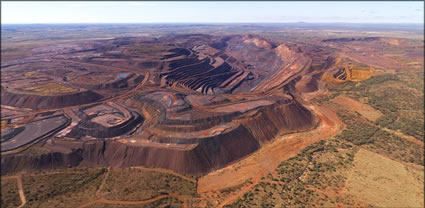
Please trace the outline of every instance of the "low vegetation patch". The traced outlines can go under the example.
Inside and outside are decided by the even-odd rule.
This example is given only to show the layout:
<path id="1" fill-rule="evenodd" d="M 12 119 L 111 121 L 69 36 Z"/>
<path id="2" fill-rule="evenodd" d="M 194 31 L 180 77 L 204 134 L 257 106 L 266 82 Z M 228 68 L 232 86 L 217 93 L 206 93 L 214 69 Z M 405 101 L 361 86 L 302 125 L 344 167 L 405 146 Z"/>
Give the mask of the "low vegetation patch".
<path id="1" fill-rule="evenodd" d="M 424 149 L 420 146 L 382 129 L 386 127 L 423 140 L 424 129 L 423 88 L 408 83 L 404 76 L 410 77 L 419 83 L 423 82 L 412 76 L 402 75 L 384 74 L 356 83 L 351 82 L 330 86 L 331 96 L 316 98 L 313 103 L 330 107 L 336 110 L 339 118 L 345 123 L 346 127 L 341 134 L 330 140 L 322 141 L 306 148 L 296 156 L 286 161 L 282 162 L 276 170 L 278 174 L 274 176 L 263 178 L 251 191 L 247 192 L 236 202 L 226 207 L 334 207 L 338 206 L 347 207 L 382 206 L 382 203 L 376 203 L 376 200 L 360 200 L 356 194 L 344 191 L 348 173 L 352 173 L 354 166 L 354 157 L 359 149 L 363 149 L 391 164 L 407 164 L 423 170 L 424 158 Z M 341 94 L 360 103 L 368 105 L 374 109 L 379 110 L 382 115 L 378 120 L 368 119 L 357 112 L 349 110 L 330 101 Z M 423 194 L 416 194 L 419 189 L 407 190 L 402 188 L 390 193 L 385 192 L 379 193 L 379 200 L 385 200 L 385 197 L 400 197 L 395 195 L 402 193 L 400 206 L 414 205 L 423 200 Z M 417 171 L 408 171 L 408 174 L 414 175 L 415 181 L 409 181 L 413 184 L 423 184 L 423 176 Z M 353 182 L 353 177 L 358 177 L 350 175 L 350 182 L 359 192 L 363 191 L 361 183 Z M 385 175 L 372 167 L 366 175 L 375 173 L 376 178 Z M 390 181 L 385 186 L 397 186 L 396 182 Z M 377 192 L 380 187 L 372 187 Z M 375 196 L 369 192 L 368 197 Z"/>
<path id="2" fill-rule="evenodd" d="M 331 88 L 334 97 L 341 95 L 345 95 L 355 100 L 363 102 L 380 111 L 384 115 L 377 120 L 374 124 L 394 130 L 398 130 L 407 135 L 409 135 L 423 141 L 424 137 L 424 102 L 423 98 L 424 94 L 423 83 L 423 74 L 422 77 L 422 81 L 420 76 L 412 75 L 401 75 L 385 74 L 383 75 L 375 76 L 359 83 L 347 83 Z M 327 98 L 322 98 L 322 102 Z"/>
<path id="3" fill-rule="evenodd" d="M 358 149 L 356 146 L 345 141 L 333 139 L 333 140 L 324 140 L 320 142 L 309 146 L 297 155 L 290 159 L 281 163 L 276 170 L 277 176 L 270 175 L 264 178 L 250 191 L 244 194 L 242 198 L 228 207 L 312 207 L 316 206 L 321 207 L 325 207 L 341 205 L 346 206 L 359 206 L 360 204 L 354 202 L 352 199 L 344 197 L 338 195 L 339 191 L 343 186 L 346 179 L 343 173 L 352 167 L 352 164 L 355 153 Z"/>
<path id="4" fill-rule="evenodd" d="M 143 204 L 130 205 L 122 204 L 96 204 L 92 206 L 89 207 L 94 208 L 178 208 L 183 207 L 183 203 L 179 200 L 175 198 L 171 197 L 166 197 L 155 201 L 151 203 Z"/>
<path id="5" fill-rule="evenodd" d="M 27 207 L 75 207 L 95 199 L 95 192 L 100 185 L 106 170 L 102 168 L 103 169 L 78 169 L 77 172 L 72 172 L 68 171 L 60 172 L 60 169 L 55 172 L 51 172 L 35 174 L 27 174 L 22 176 L 24 192 L 27 200 Z"/>
<path id="6" fill-rule="evenodd" d="M 383 154 L 393 159 L 405 162 L 412 163 L 419 165 L 424 165 L 424 149 L 416 144 L 410 142 L 386 131 L 380 128 L 380 126 L 370 122 L 357 114 L 342 110 L 337 113 L 340 118 L 347 126 L 345 130 L 339 135 L 337 137 L 375 152 Z"/>
<path id="7" fill-rule="evenodd" d="M 102 190 L 102 194 L 107 199 L 113 200 L 136 201 L 150 199 L 162 194 L 174 193 L 185 196 L 195 196 L 196 192 L 196 184 L 174 175 L 153 171 L 149 171 L 136 168 L 112 168 L 110 173 Z"/>
<path id="8" fill-rule="evenodd" d="M 5 179 L 1 178 L 1 207 L 7 208 L 12 207 L 18 207 L 21 203 L 18 190 L 17 181 L 15 178 L 11 178 Z"/>

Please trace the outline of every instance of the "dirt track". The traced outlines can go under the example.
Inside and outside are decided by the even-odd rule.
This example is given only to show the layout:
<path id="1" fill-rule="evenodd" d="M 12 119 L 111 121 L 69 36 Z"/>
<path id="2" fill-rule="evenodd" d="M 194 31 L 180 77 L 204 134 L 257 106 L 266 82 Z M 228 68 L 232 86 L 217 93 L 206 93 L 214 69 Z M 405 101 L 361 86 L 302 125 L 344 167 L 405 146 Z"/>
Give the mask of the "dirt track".
<path id="1" fill-rule="evenodd" d="M 380 128 L 390 133 L 400 137 L 408 141 L 418 145 L 421 147 L 424 147 L 424 142 L 419 140 L 414 137 L 407 135 L 404 134 L 398 131 L 392 130 L 387 128 L 381 127 Z"/>
<path id="2" fill-rule="evenodd" d="M 169 197 L 173 197 L 183 202 L 184 208 L 188 207 L 186 199 L 182 196 L 174 193 L 162 194 L 155 197 L 147 200 L 137 201 L 131 201 L 109 200 L 102 197 L 100 192 L 105 183 L 108 176 L 110 172 L 110 168 L 108 168 L 108 171 L 103 179 L 101 184 L 96 192 L 96 196 L 100 199 L 93 200 L 86 203 L 80 206 L 79 208 L 88 207 L 97 203 L 112 204 L 124 204 L 131 205 L 146 204 L 154 202 L 163 198 Z M 23 188 L 22 181 L 22 173 L 11 176 L 5 176 L 1 179 L 16 179 L 20 198 L 22 203 L 18 208 L 22 207 L 26 204 L 26 200 Z M 154 171 L 168 174 L 172 174 L 178 177 L 181 177 L 186 180 L 196 183 L 195 179 L 176 173 L 170 170 L 160 169 L 156 168 L 152 169 L 140 167 L 134 167 L 148 171 Z M 56 171 L 54 172 L 43 173 L 44 175 L 48 174 L 69 173 L 81 173 L 79 172 L 61 172 Z M 36 174 L 30 174 L 33 175 L 38 175 Z"/>
<path id="3" fill-rule="evenodd" d="M 131 205 L 146 204 L 154 202 L 163 198 L 168 197 L 170 196 L 178 199 L 183 202 L 184 208 L 188 208 L 187 203 L 183 196 L 171 193 L 167 195 L 160 195 L 151 199 L 140 201 L 125 201 L 109 200 L 102 198 L 97 200 L 91 201 L 79 207 L 80 208 L 88 207 L 97 203 L 112 204 L 120 204 Z"/>
<path id="4" fill-rule="evenodd" d="M 257 177 L 253 179 L 253 183 L 242 189 L 236 194 L 231 196 L 227 198 L 217 206 L 220 207 L 220 208 L 232 202 L 243 195 L 244 193 L 249 191 L 250 190 L 259 182 L 261 178 L 264 174 L 262 171 L 256 176 Z"/>
<path id="5" fill-rule="evenodd" d="M 192 178 L 186 176 L 182 174 L 177 173 L 171 170 L 158 168 L 153 168 L 137 167 L 131 167 L 134 168 L 141 169 L 147 171 L 151 171 L 163 173 L 167 174 L 171 174 L 175 176 L 179 177 L 191 182 L 196 183 L 196 180 Z"/>
<path id="6" fill-rule="evenodd" d="M 19 194 L 20 198 L 22 202 L 22 204 L 17 208 L 19 208 L 23 207 L 26 203 L 26 199 L 24 194 L 22 182 L 22 176 L 19 174 L 17 177 L 17 182 Z"/>
<path id="7" fill-rule="evenodd" d="M 101 184 L 96 192 L 96 197 L 101 197 L 100 192 L 102 189 L 110 173 L 110 168 L 111 170 L 110 166 L 107 170 L 107 172 L 101 183 Z"/>
<path id="8" fill-rule="evenodd" d="M 21 174 L 17 174 L 19 175 L 11 176 L 2 177 L 2 179 L 8 179 L 15 178 L 17 181 L 18 190 L 20 199 L 22 203 L 21 204 L 21 205 L 17 207 L 19 208 L 23 207 L 26 203 L 26 199 L 24 194 L 22 182 L 22 176 Z"/>
<path id="9" fill-rule="evenodd" d="M 184 208 L 188 208 L 187 203 L 184 197 L 178 194 L 170 193 L 166 194 L 162 194 L 150 199 L 139 201 L 130 201 L 110 200 L 106 199 L 101 196 L 101 190 L 103 187 L 109 175 L 110 171 L 111 168 L 109 167 L 107 172 L 104 178 L 103 179 L 101 184 L 96 192 L 96 197 L 98 197 L 101 199 L 90 201 L 78 207 L 81 208 L 88 207 L 97 203 L 110 204 L 125 204 L 129 205 L 146 204 L 154 202 L 163 198 L 170 197 L 170 196 L 178 199 L 183 202 L 184 206 Z M 142 169 L 148 171 L 154 171 L 159 172 L 176 175 L 177 176 L 196 183 L 196 180 L 187 177 L 180 174 L 174 173 L 173 171 L 161 169 L 151 169 L 140 167 L 133 167 L 135 168 Z"/>

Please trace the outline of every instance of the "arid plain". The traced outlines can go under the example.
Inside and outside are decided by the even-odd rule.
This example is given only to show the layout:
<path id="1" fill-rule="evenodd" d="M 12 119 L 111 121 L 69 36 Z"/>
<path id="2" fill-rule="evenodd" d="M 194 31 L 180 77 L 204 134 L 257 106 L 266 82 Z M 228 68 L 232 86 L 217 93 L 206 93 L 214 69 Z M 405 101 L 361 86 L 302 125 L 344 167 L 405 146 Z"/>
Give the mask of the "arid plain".
<path id="1" fill-rule="evenodd" d="M 424 157 L 424 51 L 423 28 L 376 25 L 365 27 L 354 25 L 299 24 L 185 25 L 43 25 L 28 27 L 9 25 L 2 27 L 1 100 L 1 155 L 2 207 L 261 207 L 366 207 L 371 206 L 424 207 Z"/>

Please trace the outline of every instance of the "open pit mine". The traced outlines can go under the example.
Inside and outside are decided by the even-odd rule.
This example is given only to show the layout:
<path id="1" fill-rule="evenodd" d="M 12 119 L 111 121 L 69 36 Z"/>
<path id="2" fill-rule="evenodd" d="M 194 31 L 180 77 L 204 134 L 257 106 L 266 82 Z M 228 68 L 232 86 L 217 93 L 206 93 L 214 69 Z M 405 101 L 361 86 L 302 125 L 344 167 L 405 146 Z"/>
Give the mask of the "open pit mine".
<path id="1" fill-rule="evenodd" d="M 322 89 L 322 78 L 334 83 L 348 81 L 360 76 L 352 67 L 339 64 L 337 55 L 319 46 L 299 45 L 289 42 L 276 42 L 254 35 L 213 36 L 201 34 L 169 35 L 156 38 L 144 37 L 133 37 L 54 44 L 33 49 L 29 57 L 2 62 L 1 91 L 1 155 L 1 174 L 5 174 L 24 169 L 36 169 L 70 167 L 122 167 L 139 166 L 170 169 L 179 173 L 198 176 L 226 166 L 253 153 L 279 135 L 309 130 L 317 126 L 320 120 L 307 106 L 303 98 Z M 370 76 L 368 71 L 361 76 Z"/>

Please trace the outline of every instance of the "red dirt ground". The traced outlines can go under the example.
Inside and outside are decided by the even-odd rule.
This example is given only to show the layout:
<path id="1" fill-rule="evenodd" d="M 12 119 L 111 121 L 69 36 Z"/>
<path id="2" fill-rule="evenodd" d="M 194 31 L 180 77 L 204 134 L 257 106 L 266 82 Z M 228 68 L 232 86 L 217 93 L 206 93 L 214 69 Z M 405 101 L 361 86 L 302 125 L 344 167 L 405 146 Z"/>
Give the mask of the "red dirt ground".
<path id="1" fill-rule="evenodd" d="M 234 201 L 245 192 L 250 190 L 254 185 L 258 183 L 261 178 L 269 173 L 274 173 L 276 168 L 281 162 L 294 156 L 305 147 L 321 140 L 329 138 L 337 134 L 342 130 L 344 125 L 333 111 L 325 107 L 314 106 L 310 106 L 322 121 L 318 127 L 312 131 L 280 136 L 270 143 L 265 145 L 259 150 L 253 154 L 242 160 L 226 167 L 210 173 L 198 180 L 198 193 L 207 198 L 208 192 L 217 191 L 242 184 L 247 180 L 252 179 L 252 184 L 244 188 L 240 191 L 231 195 L 222 202 L 219 207 L 221 207 Z"/>

